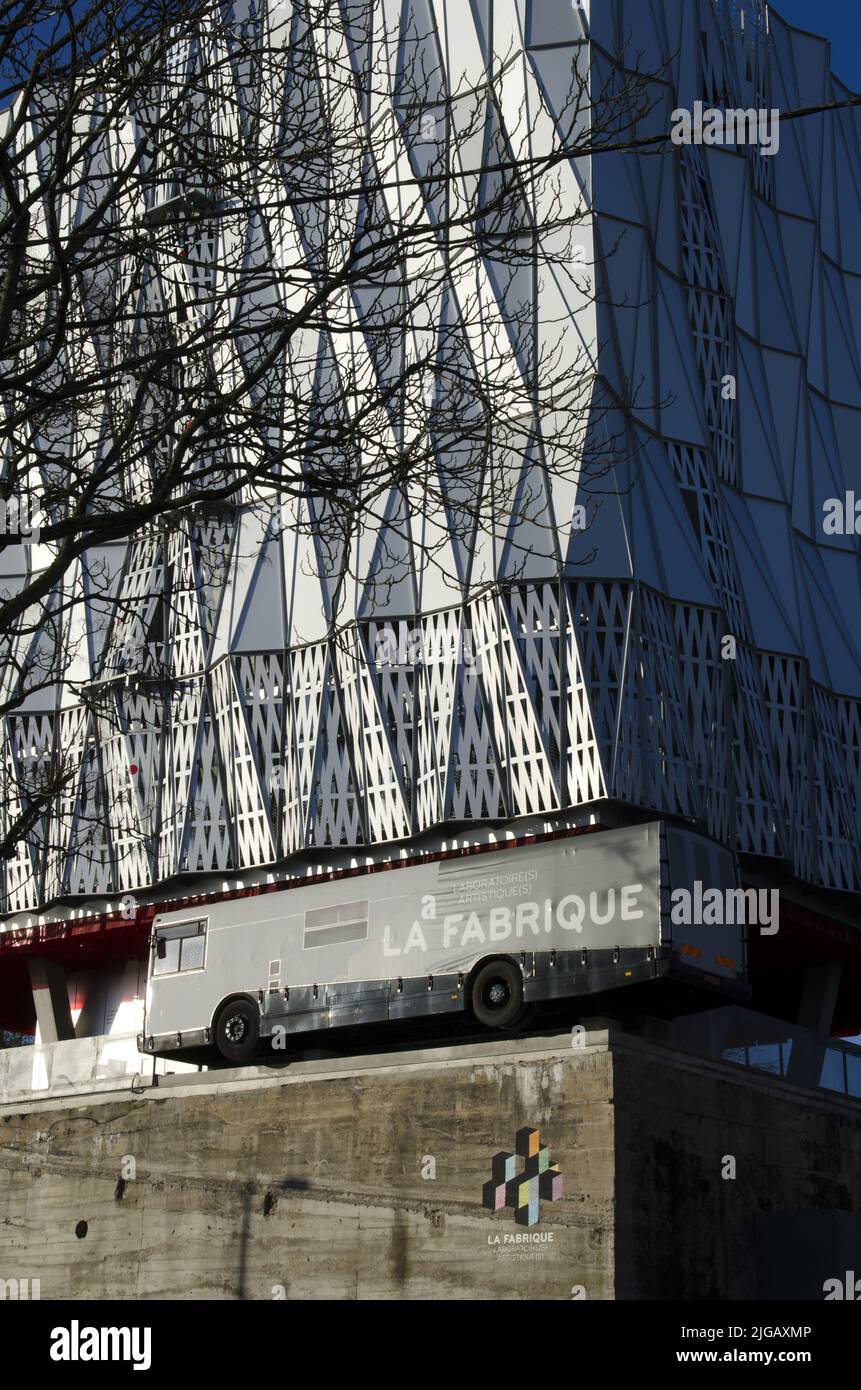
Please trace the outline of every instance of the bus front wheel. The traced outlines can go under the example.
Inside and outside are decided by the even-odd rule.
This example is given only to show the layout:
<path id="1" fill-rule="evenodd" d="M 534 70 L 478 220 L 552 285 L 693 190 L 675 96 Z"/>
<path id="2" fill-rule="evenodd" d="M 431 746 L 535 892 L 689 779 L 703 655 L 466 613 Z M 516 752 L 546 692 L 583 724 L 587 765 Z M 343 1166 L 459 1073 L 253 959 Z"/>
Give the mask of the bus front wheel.
<path id="1" fill-rule="evenodd" d="M 521 1019 L 525 1012 L 522 973 L 512 962 L 499 960 L 490 962 L 480 968 L 474 979 L 471 990 L 471 1009 L 477 1021 L 486 1026 L 499 1029 L 509 1028 Z"/>
<path id="2" fill-rule="evenodd" d="M 219 1012 L 214 1029 L 214 1040 L 219 1053 L 227 1060 L 238 1062 L 249 1061 L 255 1054 L 259 1044 L 259 1012 L 255 1004 L 248 1000 L 242 998 L 228 1001 Z"/>

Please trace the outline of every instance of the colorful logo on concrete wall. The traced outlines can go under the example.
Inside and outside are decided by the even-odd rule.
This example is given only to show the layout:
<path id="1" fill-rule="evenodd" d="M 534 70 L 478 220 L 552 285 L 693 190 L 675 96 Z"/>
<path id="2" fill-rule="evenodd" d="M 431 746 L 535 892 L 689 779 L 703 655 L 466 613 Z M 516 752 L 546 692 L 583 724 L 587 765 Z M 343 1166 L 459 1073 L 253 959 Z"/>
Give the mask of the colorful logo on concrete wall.
<path id="1" fill-rule="evenodd" d="M 557 1165 L 550 1163 L 549 1147 L 541 1145 L 539 1130 L 523 1127 L 516 1133 L 515 1154 L 500 1152 L 492 1159 L 492 1178 L 483 1187 L 482 1206 L 492 1211 L 500 1211 L 507 1207 L 514 1208 L 516 1224 L 531 1227 L 539 1222 L 539 1200 L 558 1201 L 563 1197 L 563 1177 Z M 518 1156 L 526 1160 L 523 1173 L 517 1174 Z"/>

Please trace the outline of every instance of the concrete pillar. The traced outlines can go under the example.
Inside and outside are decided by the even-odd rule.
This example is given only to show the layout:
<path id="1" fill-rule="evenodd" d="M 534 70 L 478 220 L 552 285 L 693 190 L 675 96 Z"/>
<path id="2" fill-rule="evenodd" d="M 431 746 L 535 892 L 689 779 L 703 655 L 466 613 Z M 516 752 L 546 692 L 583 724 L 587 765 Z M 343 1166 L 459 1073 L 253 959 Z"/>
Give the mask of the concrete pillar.
<path id="1" fill-rule="evenodd" d="M 819 1086 L 843 968 L 841 962 L 827 962 L 810 966 L 806 969 L 797 1023 L 817 1036 L 796 1038 L 793 1042 L 786 1078 L 796 1083 L 813 1087 Z"/>
<path id="2" fill-rule="evenodd" d="M 142 1025 L 142 1001 L 146 977 L 142 963 L 136 959 L 127 962 L 84 972 L 79 977 L 83 1006 L 75 1027 L 76 1037 L 107 1036 L 113 1031 L 126 1032 L 139 1032 Z M 137 999 L 139 1005 L 130 1008 Z"/>
<path id="3" fill-rule="evenodd" d="M 839 960 L 806 967 L 801 1004 L 799 1010 L 798 1023 L 821 1034 L 830 1035 L 834 1011 L 841 980 L 842 964 Z"/>
<path id="4" fill-rule="evenodd" d="M 80 1038 L 103 1034 L 105 1030 L 106 995 L 109 981 L 108 970 L 84 972 L 82 977 L 77 977 L 76 982 L 84 1000 L 75 1028 L 75 1036 Z"/>
<path id="5" fill-rule="evenodd" d="M 32 958 L 29 962 L 29 972 L 37 1021 L 39 1026 L 40 1039 L 43 1044 L 72 1039 L 75 1035 L 72 1021 L 64 970 L 60 965 L 42 958 Z"/>

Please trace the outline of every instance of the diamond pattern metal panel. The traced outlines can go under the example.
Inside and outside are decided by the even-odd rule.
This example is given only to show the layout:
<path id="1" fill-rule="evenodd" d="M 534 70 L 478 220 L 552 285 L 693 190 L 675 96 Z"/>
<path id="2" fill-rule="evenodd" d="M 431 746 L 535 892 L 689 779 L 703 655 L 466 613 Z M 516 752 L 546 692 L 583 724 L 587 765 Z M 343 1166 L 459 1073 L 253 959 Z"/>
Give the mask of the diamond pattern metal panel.
<path id="1" fill-rule="evenodd" d="M 402 493 L 392 490 L 383 531 L 362 550 L 364 569 L 331 634 L 338 557 L 289 534 L 265 537 L 249 506 L 154 527 L 125 546 L 118 591 L 123 602 L 105 631 L 104 612 L 90 612 L 89 675 L 101 692 L 92 710 L 70 704 L 61 685 L 7 718 L 2 828 L 22 811 L 39 757 L 57 736 L 71 776 L 50 817 L 49 852 L 31 834 L 1 866 L 6 910 L 22 910 L 60 895 L 88 897 L 161 885 L 179 874 L 241 873 L 309 849 L 389 847 L 456 823 L 537 815 L 614 800 L 689 817 L 715 838 L 750 854 L 780 858 L 801 879 L 861 891 L 861 654 L 857 630 L 815 623 L 822 592 L 846 593 L 847 562 L 859 585 L 859 539 L 823 535 L 820 504 L 852 486 L 861 397 L 852 360 L 858 330 L 851 229 L 861 225 L 857 185 L 828 186 L 821 171 L 861 157 L 861 117 L 856 113 L 817 124 L 832 158 L 823 163 L 797 121 L 777 154 L 692 147 L 642 160 L 615 154 L 564 171 L 592 199 L 590 231 L 607 246 L 628 226 L 612 268 L 614 296 L 569 310 L 580 340 L 600 342 L 600 375 L 618 397 L 640 375 L 675 400 L 634 411 L 630 430 L 667 464 L 659 479 L 639 450 L 621 481 L 608 480 L 593 547 L 570 529 L 577 487 L 544 468 L 549 438 L 530 443 L 515 463 L 554 536 L 539 544 L 539 524 L 491 512 L 476 533 L 438 455 L 453 579 L 444 602 L 404 536 L 415 535 Z M 590 60 L 603 72 L 618 31 L 664 62 L 673 98 L 758 106 L 804 104 L 803 62 L 819 41 L 800 40 L 757 0 L 624 0 L 590 8 Z M 561 79 L 585 23 L 578 7 L 463 4 L 463 0 L 361 1 L 392 29 L 390 87 L 362 98 L 380 124 L 388 102 L 412 174 L 427 167 L 400 55 L 413 24 L 436 65 L 466 54 L 480 79 L 483 52 L 502 32 L 522 49 L 516 80 L 534 111 L 543 95 L 554 120 Z M 511 273 L 490 248 L 476 276 L 488 340 L 507 343 L 512 389 L 526 399 L 541 343 L 543 305 L 531 272 Z M 343 364 L 362 381 L 387 381 L 398 361 L 382 359 L 362 333 L 403 308 L 403 291 L 388 281 L 345 302 L 343 341 L 313 338 L 317 394 L 336 393 Z M 264 247 L 300 243 L 313 272 L 324 214 L 281 211 L 263 235 L 249 212 L 246 243 L 248 281 L 222 380 L 241 381 L 239 364 L 274 305 L 254 289 Z M 152 300 L 213 283 L 221 232 L 201 219 L 188 265 L 151 273 L 140 294 Z M 429 330 L 443 357 L 466 365 L 468 343 L 450 290 Z M 512 153 L 504 100 L 487 101 L 483 150 L 491 163 Z M 260 108 L 278 105 L 249 68 L 233 76 Z M 291 382 L 286 358 L 267 384 L 273 416 Z M 678 552 L 702 562 L 696 585 L 672 559 Z M 396 550 L 402 573 L 388 587 L 378 579 Z M 534 306 L 528 330 L 511 328 L 515 310 Z M 429 228 L 457 183 L 425 208 Z M 393 406 L 389 428 L 394 449 L 406 427 Z M 782 301 L 779 266 L 792 266 L 795 280 Z M 822 583 L 798 555 L 814 545 Z M 828 688 L 829 651 L 843 684 Z M 386 216 L 397 219 L 398 201 L 387 193 Z M 359 234 L 369 204 L 355 200 Z M 304 34 L 312 72 L 316 39 Z M 525 552 L 512 567 L 512 540 Z"/>

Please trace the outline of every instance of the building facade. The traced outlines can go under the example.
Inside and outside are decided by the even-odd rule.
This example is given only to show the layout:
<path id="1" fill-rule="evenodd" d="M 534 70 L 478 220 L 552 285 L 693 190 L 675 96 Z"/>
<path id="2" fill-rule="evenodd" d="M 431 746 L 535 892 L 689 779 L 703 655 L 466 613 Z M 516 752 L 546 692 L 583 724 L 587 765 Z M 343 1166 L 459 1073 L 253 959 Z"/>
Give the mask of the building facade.
<path id="1" fill-rule="evenodd" d="M 853 108 L 795 118 L 800 109 L 837 102 L 848 94 L 830 72 L 828 43 L 791 27 L 760 0 L 361 0 L 385 22 L 390 88 L 373 99 L 397 109 L 404 43 L 425 45 L 435 64 L 479 82 L 492 53 L 510 55 L 504 89 L 488 107 L 485 154 L 509 111 L 535 114 L 503 135 L 520 154 L 538 158 L 551 141 L 573 65 L 587 63 L 594 89 L 612 74 L 619 51 L 648 78 L 652 105 L 637 134 L 669 133 L 680 110 L 754 110 L 780 139 L 645 146 L 571 161 L 559 170 L 562 195 L 589 205 L 581 233 L 601 291 L 589 299 L 552 274 L 535 291 L 535 333 L 566 315 L 592 361 L 608 409 L 605 426 L 625 441 L 624 458 L 602 490 L 600 506 L 548 467 L 553 422 L 539 422 L 518 463 L 541 518 L 497 514 L 448 539 L 444 565 L 426 568 L 399 522 L 367 544 L 332 637 L 332 574 L 312 540 L 286 528 L 272 536 L 258 508 L 240 506 L 111 548 L 121 590 L 151 616 L 169 582 L 175 599 L 160 635 L 172 677 L 170 689 L 150 684 L 123 631 L 95 627 L 80 656 L 112 705 L 102 721 L 58 690 L 6 718 L 7 758 L 56 742 L 80 755 L 83 780 L 63 813 L 61 854 L 25 842 L 3 868 L 8 928 L 84 910 L 113 913 L 192 889 L 305 870 L 310 858 L 370 858 L 518 822 L 665 814 L 694 826 L 767 872 L 852 903 L 861 886 L 861 554 L 853 523 L 835 526 L 836 502 L 848 512 L 861 413 L 861 115 Z M 506 326 L 511 292 L 488 268 L 482 291 L 489 321 Z M 93 826 L 93 803 L 80 793 L 94 755 L 104 812 L 82 851 L 78 818 Z M 202 574 L 197 551 L 203 533 L 222 559 L 219 575 Z M 380 596 L 374 571 L 396 551 L 399 568 Z M 344 41 L 360 75 L 363 52 L 350 44 L 351 4 L 344 4 Z M 360 343 L 363 307 L 357 296 L 349 311 Z M 580 503 L 590 515 L 585 536 L 571 522 Z M 529 374 L 512 343 L 511 372 Z"/>

